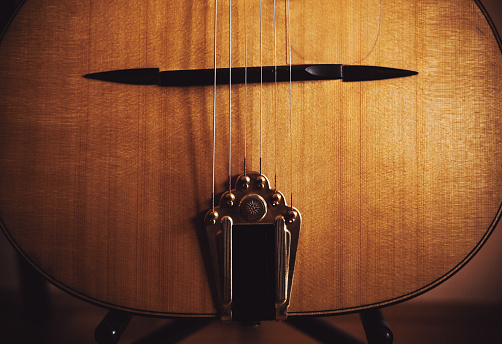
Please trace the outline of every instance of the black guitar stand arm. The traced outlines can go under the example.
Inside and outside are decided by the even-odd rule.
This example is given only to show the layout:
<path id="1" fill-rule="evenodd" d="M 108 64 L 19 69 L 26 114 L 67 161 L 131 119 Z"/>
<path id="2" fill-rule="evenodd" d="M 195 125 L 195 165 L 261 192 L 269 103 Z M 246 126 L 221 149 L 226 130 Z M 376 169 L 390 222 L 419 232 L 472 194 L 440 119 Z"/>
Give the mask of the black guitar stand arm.
<path id="1" fill-rule="evenodd" d="M 155 331 L 135 342 L 135 344 L 153 344 L 157 343 L 168 344 L 173 344 L 179 342 L 188 336 L 196 332 L 216 319 L 213 318 L 177 318 Z M 97 327 L 95 331 L 95 339 L 98 344 L 117 344 L 128 325 L 132 317 L 131 313 L 111 309 Z"/>
<path id="2" fill-rule="evenodd" d="M 335 326 L 321 318 L 315 317 L 290 317 L 284 322 L 322 343 L 359 344 L 364 344 L 364 342 L 341 330 Z M 158 343 L 169 344 L 177 343 L 212 322 L 214 318 L 178 318 L 171 321 L 165 326 L 140 340 L 135 342 L 135 344 L 154 344 Z M 367 340 L 367 344 L 393 344 L 393 334 L 380 309 L 375 308 L 359 312 Z M 104 318 L 95 330 L 95 339 L 98 344 L 117 344 L 128 325 L 133 314 L 127 312 L 111 310 Z"/>
<path id="3" fill-rule="evenodd" d="M 290 317 L 285 321 L 291 326 L 315 339 L 320 343 L 364 344 L 364 342 L 341 330 L 329 322 L 319 317 Z M 360 317 L 365 333 L 368 344 L 393 344 L 393 334 L 379 307 L 359 312 Z"/>
<path id="4" fill-rule="evenodd" d="M 393 333 L 391 330 L 389 325 L 383 315 L 382 311 L 378 307 L 373 309 L 366 310 L 359 313 L 364 329 L 367 339 L 369 344 L 393 344 Z"/>

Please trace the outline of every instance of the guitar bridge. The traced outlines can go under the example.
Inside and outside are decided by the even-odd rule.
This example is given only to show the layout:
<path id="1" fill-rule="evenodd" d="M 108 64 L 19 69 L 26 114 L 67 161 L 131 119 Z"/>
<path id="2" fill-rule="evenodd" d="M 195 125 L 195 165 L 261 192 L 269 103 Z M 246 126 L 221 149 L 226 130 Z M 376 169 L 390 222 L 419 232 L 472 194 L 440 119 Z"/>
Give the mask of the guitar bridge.
<path id="1" fill-rule="evenodd" d="M 298 210 L 286 205 L 284 196 L 279 192 L 271 189 L 268 179 L 259 173 L 252 172 L 238 177 L 234 189 L 223 194 L 217 207 L 207 213 L 204 219 L 213 275 L 212 286 L 222 320 L 239 320 L 248 321 L 271 320 L 286 320 L 293 278 L 294 267 L 301 222 L 301 216 Z"/>

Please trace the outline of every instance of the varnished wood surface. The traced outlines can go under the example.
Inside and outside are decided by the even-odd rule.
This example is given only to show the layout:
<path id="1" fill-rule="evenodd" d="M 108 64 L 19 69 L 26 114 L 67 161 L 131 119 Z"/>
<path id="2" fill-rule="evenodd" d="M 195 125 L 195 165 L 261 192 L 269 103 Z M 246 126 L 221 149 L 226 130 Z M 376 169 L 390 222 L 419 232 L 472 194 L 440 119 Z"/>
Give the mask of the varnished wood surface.
<path id="1" fill-rule="evenodd" d="M 212 2 L 190 3 L 179 1 L 68 2 L 56 5 L 49 1 L 27 1 L 0 46 L 0 217 L 9 237 L 54 283 L 82 297 L 101 304 L 155 314 L 211 314 L 215 313 L 198 240 L 202 227 L 202 217 L 211 204 L 212 88 L 168 89 L 113 84 L 83 79 L 82 74 L 124 68 L 158 67 L 162 69 L 212 68 L 213 36 Z M 294 206 L 302 212 L 302 226 L 290 310 L 291 314 L 340 312 L 407 298 L 441 281 L 463 264 L 485 240 L 498 216 L 501 197 L 500 119 L 501 57 L 499 47 L 484 16 L 473 1 L 381 1 L 358 1 L 313 1 L 291 2 L 293 63 L 354 63 L 417 70 L 417 77 L 362 83 L 332 81 L 293 83 Z M 278 190 L 290 194 L 288 86 L 279 85 Z M 218 88 L 217 147 L 217 192 L 224 192 L 227 171 L 228 91 L 224 86 Z M 248 86 L 248 164 L 253 171 L 259 169 L 259 86 Z M 242 173 L 244 122 L 244 86 L 233 86 L 233 173 Z M 271 179 L 274 173 L 273 85 L 264 86 L 264 173 Z M 248 54 L 248 65 L 259 65 L 258 4 L 249 1 Z M 233 66 L 244 65 L 243 6 L 234 1 Z M 222 68 L 228 65 L 228 4 L 220 2 L 218 62 Z M 272 1 L 264 1 L 264 64 L 273 64 Z M 287 64 L 285 2 L 278 2 L 278 64 Z"/>

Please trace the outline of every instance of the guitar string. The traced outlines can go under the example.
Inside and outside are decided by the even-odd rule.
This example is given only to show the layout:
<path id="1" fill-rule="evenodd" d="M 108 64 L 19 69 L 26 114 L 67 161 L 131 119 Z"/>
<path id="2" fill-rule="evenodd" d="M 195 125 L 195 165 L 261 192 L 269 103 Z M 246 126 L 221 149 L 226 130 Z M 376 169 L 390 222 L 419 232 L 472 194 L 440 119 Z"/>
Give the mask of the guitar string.
<path id="1" fill-rule="evenodd" d="M 277 34 L 276 11 L 276 0 L 274 0 L 273 7 L 274 5 L 274 132 L 274 187 L 274 191 L 277 191 Z"/>
<path id="2" fill-rule="evenodd" d="M 228 178 L 228 191 L 231 192 L 232 165 L 231 167 L 232 157 L 232 0 L 229 0 L 229 134 L 228 132 L 229 138 L 229 145 Z"/>
<path id="3" fill-rule="evenodd" d="M 290 205 L 293 209 L 293 115 L 292 92 L 292 54 L 291 31 L 291 17 L 290 4 L 290 0 L 287 1 L 288 11 L 288 42 L 289 54 L 288 52 L 289 60 L 289 88 L 290 122 L 290 180 L 290 193 L 291 201 Z"/>
<path id="4" fill-rule="evenodd" d="M 216 106 L 217 72 L 217 0 L 215 0 L 214 48 L 214 68 L 213 101 L 213 144 L 212 179 L 212 208 L 214 212 L 215 198 L 215 168 L 216 134 Z M 277 33 L 276 10 L 276 1 L 274 0 L 274 105 L 274 129 L 275 133 L 274 138 L 274 188 L 277 192 L 277 86 Z M 232 149 L 231 145 L 232 125 L 232 98 L 231 94 L 232 82 L 232 11 L 232 1 L 230 0 L 229 13 L 229 118 L 229 168 L 228 173 L 229 185 L 229 192 L 231 189 L 231 167 Z M 293 128 L 292 103 L 292 89 L 291 34 L 290 2 L 288 0 L 287 4 L 288 8 L 288 40 L 289 56 L 290 84 L 289 96 L 290 108 L 290 142 L 291 206 L 293 201 Z M 260 0 L 260 174 L 262 174 L 263 138 L 262 134 L 263 118 L 263 49 L 262 26 L 262 0 Z M 244 173 L 247 174 L 247 1 L 245 1 L 245 106 L 245 138 Z"/>
<path id="5" fill-rule="evenodd" d="M 259 168 L 259 172 L 262 176 L 262 167 L 263 145 L 263 45 L 262 22 L 262 0 L 260 0 L 260 147 Z"/>
<path id="6" fill-rule="evenodd" d="M 247 175 L 247 87 L 248 79 L 247 56 L 247 0 L 244 0 L 244 9 L 245 43 L 244 42 L 245 49 L 245 61 L 244 72 L 245 92 L 244 90 L 245 96 L 245 103 L 244 107 L 245 117 L 245 122 L 244 126 L 245 131 L 244 136 L 244 175 Z"/>
<path id="7" fill-rule="evenodd" d="M 213 128 L 212 185 L 212 208 L 214 212 L 215 200 L 215 173 L 216 139 L 216 106 L 217 72 L 217 0 L 215 0 L 214 23 L 214 67 L 213 112 Z M 291 60 L 291 23 L 290 0 L 287 1 L 288 11 L 288 38 L 289 60 L 290 82 L 290 145 L 291 201 L 291 208 L 293 205 L 293 127 L 292 104 L 292 87 L 291 83 L 292 79 Z M 276 15 L 276 1 L 274 0 L 274 85 L 275 89 L 274 96 L 274 115 L 275 119 L 274 127 L 275 131 L 274 146 L 275 156 L 274 167 L 275 171 L 274 182 L 274 187 L 277 191 L 277 38 Z M 262 174 L 263 142 L 262 127 L 263 129 L 263 44 L 262 21 L 262 0 L 260 0 L 260 159 L 260 174 Z M 230 29 L 229 36 L 229 136 L 229 190 L 231 190 L 231 132 L 232 110 L 231 98 L 232 76 L 232 44 L 231 40 L 232 34 L 232 1 L 230 0 L 229 13 L 229 25 Z M 247 174 L 247 5 L 245 0 L 245 107 L 245 136 L 244 173 Z M 358 62 L 365 60 L 371 54 L 375 48 L 381 31 L 382 11 L 382 1 L 379 1 L 379 20 L 377 34 L 373 45 L 369 52 L 361 59 Z"/>
<path id="8" fill-rule="evenodd" d="M 214 68 L 213 103 L 213 140 L 212 155 L 213 153 L 212 160 L 212 212 L 214 212 L 215 206 L 215 173 L 216 139 L 216 101 L 217 79 L 217 53 L 216 55 L 217 47 L 217 0 L 215 0 L 214 7 L 215 7 L 214 14 Z"/>

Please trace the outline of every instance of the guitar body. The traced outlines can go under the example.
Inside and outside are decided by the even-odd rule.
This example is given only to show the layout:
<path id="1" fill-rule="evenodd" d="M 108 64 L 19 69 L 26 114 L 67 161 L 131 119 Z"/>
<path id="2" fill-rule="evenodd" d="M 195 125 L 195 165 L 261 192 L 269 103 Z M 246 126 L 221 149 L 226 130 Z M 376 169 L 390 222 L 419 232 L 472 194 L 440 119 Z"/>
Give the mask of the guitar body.
<path id="1" fill-rule="evenodd" d="M 292 83 L 293 133 L 289 126 L 289 83 L 278 84 L 277 125 L 274 120 L 274 84 L 263 84 L 263 174 L 273 181 L 277 162 L 277 188 L 289 199 L 292 190 L 295 205 L 302 218 L 289 311 L 289 315 L 342 313 L 402 301 L 434 287 L 459 270 L 485 242 L 499 218 L 502 199 L 502 57 L 497 37 L 479 4 L 470 0 L 312 0 L 291 2 L 292 64 L 360 64 L 415 70 L 418 76 L 366 82 L 304 81 Z M 214 47 L 214 1 L 162 1 L 158 0 L 76 1 L 26 0 L 0 43 L 0 215 L 2 229 L 15 247 L 55 285 L 72 294 L 99 305 L 146 314 L 173 316 L 216 316 L 203 246 L 204 216 L 211 208 L 212 176 L 213 86 L 169 87 L 129 85 L 85 79 L 84 74 L 121 69 L 155 67 L 164 70 L 212 68 Z M 247 113 L 245 117 L 245 85 L 232 85 L 232 175 L 243 174 L 244 132 L 247 128 L 247 169 L 260 170 L 260 84 L 247 87 Z M 229 86 L 217 86 L 215 187 L 217 198 L 228 188 Z M 247 65 L 260 66 L 259 1 L 248 0 Z M 244 66 L 244 1 L 233 1 L 232 66 Z M 229 43 L 228 0 L 218 0 L 217 65 L 228 68 Z M 273 1 L 263 0 L 263 64 L 274 65 Z M 288 65 L 287 2 L 277 1 L 277 64 Z M 277 158 L 274 150 L 277 127 Z"/>

